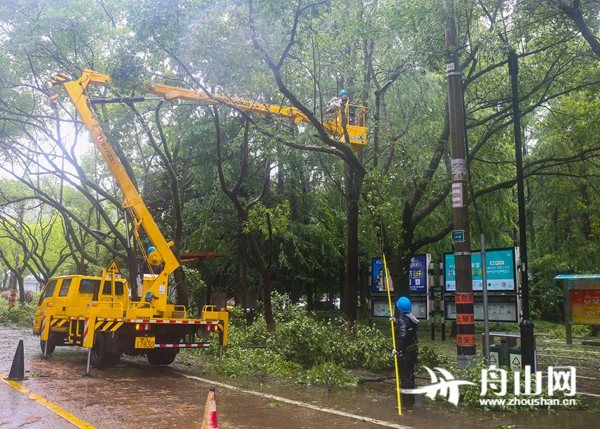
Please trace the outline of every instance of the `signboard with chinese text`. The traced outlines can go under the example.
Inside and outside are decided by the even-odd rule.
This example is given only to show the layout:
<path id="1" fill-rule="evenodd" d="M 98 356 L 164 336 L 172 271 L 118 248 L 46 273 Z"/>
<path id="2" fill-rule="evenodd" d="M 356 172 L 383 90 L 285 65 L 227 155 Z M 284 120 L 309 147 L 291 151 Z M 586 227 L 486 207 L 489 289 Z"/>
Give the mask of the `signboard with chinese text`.
<path id="1" fill-rule="evenodd" d="M 516 253 L 514 248 L 506 248 L 502 249 L 491 249 L 486 251 L 486 267 L 488 291 L 493 292 L 512 292 L 516 291 Z M 455 259 L 453 253 L 444 253 L 444 283 L 446 292 L 453 292 L 456 290 L 455 269 Z M 483 270 L 481 256 L 480 252 L 475 252 L 471 254 L 472 279 L 473 291 L 483 291 L 482 278 Z"/>
<path id="2" fill-rule="evenodd" d="M 428 275 L 427 271 L 428 261 L 427 255 L 423 254 L 419 254 L 411 258 L 409 269 L 409 287 L 411 293 L 426 293 L 427 287 L 427 283 Z"/>
<path id="3" fill-rule="evenodd" d="M 563 302 L 565 318 L 565 336 L 567 344 L 572 344 L 572 324 L 596 325 L 600 325 L 600 274 L 559 274 L 554 278 L 562 283 L 563 293 Z"/>
<path id="4" fill-rule="evenodd" d="M 416 317 L 420 319 L 427 319 L 429 316 L 429 276 L 428 269 L 430 261 L 430 254 L 419 254 L 413 256 L 410 261 L 408 269 L 408 282 L 409 296 L 413 306 L 412 310 Z M 389 317 L 389 311 L 387 298 L 386 279 L 382 258 L 372 258 L 370 282 L 371 290 L 371 317 Z M 390 278 L 390 287 L 392 293 L 394 290 L 394 279 Z"/>
<path id="5" fill-rule="evenodd" d="M 600 324 L 600 289 L 569 289 L 569 294 L 571 321 L 574 323 L 589 323 Z"/>

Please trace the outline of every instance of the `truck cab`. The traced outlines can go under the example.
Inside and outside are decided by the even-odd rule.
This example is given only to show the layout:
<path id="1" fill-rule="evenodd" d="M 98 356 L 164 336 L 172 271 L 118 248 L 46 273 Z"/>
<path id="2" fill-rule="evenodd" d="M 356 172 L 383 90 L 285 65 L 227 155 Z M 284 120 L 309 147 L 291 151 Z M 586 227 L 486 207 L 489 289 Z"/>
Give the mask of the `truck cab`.
<path id="1" fill-rule="evenodd" d="M 117 317 L 121 318 L 129 303 L 128 284 L 122 279 L 118 278 L 113 281 L 94 276 L 73 275 L 51 278 L 44 287 L 35 311 L 33 332 L 39 336 L 43 319 L 49 308 L 53 310 L 54 316 L 84 317 L 91 302 L 111 308 Z"/>

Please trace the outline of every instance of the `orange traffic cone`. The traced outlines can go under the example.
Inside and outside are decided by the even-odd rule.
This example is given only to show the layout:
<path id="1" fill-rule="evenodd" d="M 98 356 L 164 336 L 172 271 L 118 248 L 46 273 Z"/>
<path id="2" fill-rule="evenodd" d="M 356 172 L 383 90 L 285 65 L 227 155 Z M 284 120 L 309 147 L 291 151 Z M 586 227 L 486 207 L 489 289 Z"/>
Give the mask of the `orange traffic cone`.
<path id="1" fill-rule="evenodd" d="M 203 420 L 202 424 L 201 429 L 217 429 L 217 419 L 216 396 L 216 389 L 210 387 L 206 403 Z"/>

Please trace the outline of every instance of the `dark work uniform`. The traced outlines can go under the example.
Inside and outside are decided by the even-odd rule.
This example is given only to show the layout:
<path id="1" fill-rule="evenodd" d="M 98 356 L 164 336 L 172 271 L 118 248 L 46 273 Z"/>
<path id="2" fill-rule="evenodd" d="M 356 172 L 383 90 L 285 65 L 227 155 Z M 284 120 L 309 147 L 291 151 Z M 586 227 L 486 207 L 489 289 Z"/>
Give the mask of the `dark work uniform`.
<path id="1" fill-rule="evenodd" d="M 401 385 L 401 389 L 411 389 L 415 388 L 415 384 L 414 367 L 417 361 L 418 351 L 417 329 L 418 321 L 412 313 L 406 313 L 400 315 L 396 320 L 396 335 L 399 369 L 400 369 Z M 413 409 L 415 399 L 413 394 L 406 394 L 402 393 L 402 407 L 408 409 Z"/>

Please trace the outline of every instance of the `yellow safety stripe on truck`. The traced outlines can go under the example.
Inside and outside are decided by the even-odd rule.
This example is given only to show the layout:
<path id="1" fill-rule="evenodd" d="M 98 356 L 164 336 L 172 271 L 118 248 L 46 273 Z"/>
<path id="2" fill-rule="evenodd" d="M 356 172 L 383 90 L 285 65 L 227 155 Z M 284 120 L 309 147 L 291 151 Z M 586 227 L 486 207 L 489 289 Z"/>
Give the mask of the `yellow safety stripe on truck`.
<path id="1" fill-rule="evenodd" d="M 96 323 L 96 325 L 95 329 L 100 331 L 103 332 L 114 332 L 118 330 L 124 323 L 125 322 L 115 322 L 107 321 L 109 322 L 100 321 Z"/>
<path id="2" fill-rule="evenodd" d="M 125 322 L 116 322 L 110 330 L 110 332 L 114 332 L 118 330 L 124 323 Z"/>
<path id="3" fill-rule="evenodd" d="M 69 320 L 65 318 L 62 319 L 52 319 L 50 325 L 52 327 L 59 328 L 63 326 Z"/>

